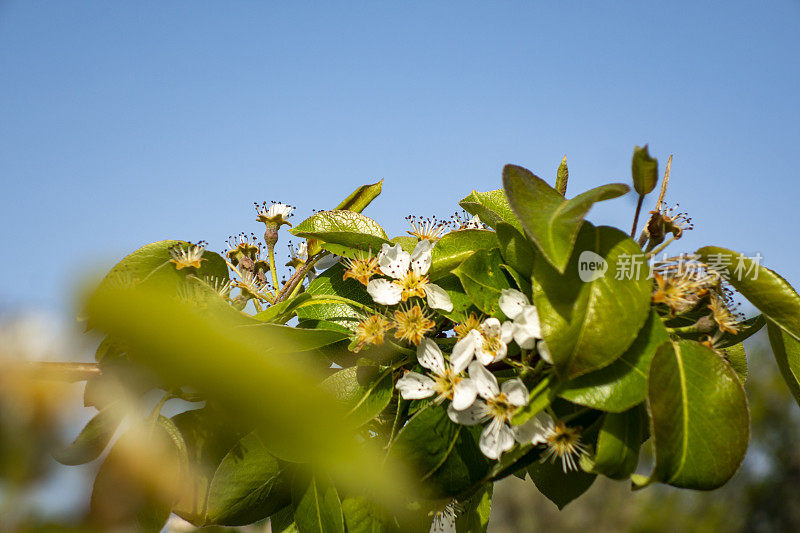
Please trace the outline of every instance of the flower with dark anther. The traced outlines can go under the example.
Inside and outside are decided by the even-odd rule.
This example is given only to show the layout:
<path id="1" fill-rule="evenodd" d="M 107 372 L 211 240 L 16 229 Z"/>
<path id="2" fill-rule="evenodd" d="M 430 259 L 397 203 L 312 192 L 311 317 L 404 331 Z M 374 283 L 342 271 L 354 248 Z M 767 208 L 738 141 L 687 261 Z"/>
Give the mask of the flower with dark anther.
<path id="1" fill-rule="evenodd" d="M 485 226 L 480 219 L 479 215 L 474 215 L 464 224 L 464 229 L 485 229 Z"/>
<path id="2" fill-rule="evenodd" d="M 169 252 L 172 258 L 169 261 L 175 264 L 175 269 L 180 270 L 186 268 L 200 268 L 201 262 L 207 260 L 202 258 L 207 242 L 201 241 L 196 244 L 189 243 L 185 248 L 183 245 L 176 245 L 169 248 Z"/>
<path id="3" fill-rule="evenodd" d="M 456 521 L 459 511 L 459 507 L 456 501 L 452 500 L 442 509 L 435 514 L 433 518 L 429 532 L 432 533 L 457 533 L 456 525 Z"/>
<path id="4" fill-rule="evenodd" d="M 679 275 L 674 275 L 667 273 L 661 273 L 655 272 L 654 276 L 656 287 L 652 295 L 652 299 L 653 303 L 662 303 L 668 306 L 673 314 L 680 314 L 693 308 L 698 303 L 699 299 L 707 293 L 705 285 L 696 281 L 689 276 Z"/>
<path id="5" fill-rule="evenodd" d="M 499 305 L 503 313 L 513 321 L 511 327 L 514 340 L 521 348 L 530 350 L 535 346 L 536 340 L 542 338 L 540 322 L 538 312 L 535 306 L 531 305 L 527 297 L 520 291 L 513 289 L 503 289 L 499 301 Z"/>
<path id="6" fill-rule="evenodd" d="M 251 233 L 248 237 L 245 233 L 241 233 L 235 236 L 230 236 L 227 241 L 228 247 L 226 254 L 229 260 L 234 266 L 238 266 L 241 259 L 246 257 L 253 261 L 260 252 L 260 246 L 255 235 Z"/>
<path id="7" fill-rule="evenodd" d="M 410 224 L 412 229 L 406 232 L 421 241 L 428 240 L 435 243 L 447 232 L 447 225 L 443 222 L 438 220 L 434 217 L 424 218 L 410 215 L 405 218 Z"/>
<path id="8" fill-rule="evenodd" d="M 453 409 L 462 410 L 470 406 L 476 400 L 477 390 L 475 384 L 471 379 L 461 375 L 472 359 L 472 355 L 468 351 L 456 344 L 451 355 L 449 364 L 445 361 L 442 351 L 434 341 L 428 338 L 423 338 L 417 349 L 417 358 L 420 365 L 430 371 L 429 376 L 414 372 L 408 372 L 396 382 L 396 387 L 405 400 L 412 400 L 428 398 L 435 395 L 434 402 L 438 404 L 447 399 L 451 400 Z"/>
<path id="9" fill-rule="evenodd" d="M 345 270 L 342 278 L 346 280 L 351 278 L 356 280 L 367 287 L 371 278 L 380 273 L 378 266 L 378 259 L 367 252 L 357 251 L 354 258 L 346 258 L 342 259 Z"/>
<path id="10" fill-rule="evenodd" d="M 256 204 L 257 220 L 266 224 L 273 224 L 277 227 L 285 224 L 288 225 L 292 225 L 288 220 L 294 208 L 291 206 L 286 204 L 273 202 L 268 206 L 266 202 L 260 205 Z"/>
<path id="11" fill-rule="evenodd" d="M 435 322 L 430 317 L 417 303 L 413 305 L 404 305 L 394 312 L 394 319 L 392 325 L 395 330 L 395 336 L 396 338 L 410 342 L 415 345 L 419 345 L 425 335 L 433 330 L 435 326 Z"/>
<path id="12" fill-rule="evenodd" d="M 249 271 L 245 271 L 241 273 L 241 279 L 235 285 L 243 291 L 247 296 L 255 297 L 261 299 L 269 289 L 268 283 L 262 280 L 257 273 Z"/>
<path id="13" fill-rule="evenodd" d="M 423 240 L 417 244 L 412 254 L 403 250 L 400 244 L 393 246 L 384 244 L 378 256 L 378 263 L 381 273 L 394 279 L 389 280 L 384 278 L 370 280 L 367 286 L 367 291 L 375 302 L 384 305 L 395 305 L 412 297 L 426 297 L 429 307 L 449 312 L 453 310 L 453 305 L 448 294 L 440 287 L 430 282 L 427 275 L 431 265 L 431 251 L 433 244 L 428 240 Z"/>
<path id="14" fill-rule="evenodd" d="M 453 328 L 456 335 L 458 339 L 462 339 L 468 335 L 470 331 L 475 330 L 479 330 L 481 326 L 481 319 L 472 311 L 469 316 L 464 322 L 458 323 Z"/>
<path id="15" fill-rule="evenodd" d="M 712 294 L 708 307 L 712 313 L 712 317 L 721 332 L 727 332 L 733 334 L 738 332 L 740 327 L 738 318 L 729 308 L 724 298 L 716 294 Z"/>
<path id="16" fill-rule="evenodd" d="M 503 324 L 496 318 L 491 317 L 487 319 L 481 324 L 479 329 L 473 329 L 467 333 L 463 340 L 472 349 L 476 359 L 483 365 L 487 365 L 501 360 L 505 358 L 507 354 L 507 344 L 513 339 L 512 325 L 509 321 Z"/>
<path id="17" fill-rule="evenodd" d="M 581 433 L 580 428 L 567 426 L 566 424 L 560 421 L 553 423 L 551 418 L 546 424 L 544 436 L 545 440 L 546 450 L 540 460 L 542 462 L 550 461 L 552 463 L 557 460 L 561 461 L 563 472 L 576 471 L 579 469 L 579 461 L 581 456 L 586 454 L 587 450 L 581 441 Z"/>
<path id="18" fill-rule="evenodd" d="M 353 351 L 358 352 L 367 345 L 383 345 L 385 335 L 391 327 L 389 321 L 384 317 L 380 315 L 371 315 L 357 325 L 355 338 L 356 344 Z"/>
<path id="19" fill-rule="evenodd" d="M 284 266 L 292 267 L 296 269 L 308 261 L 308 250 L 306 241 L 302 241 L 295 247 L 291 242 L 289 243 L 290 259 Z"/>
<path id="20" fill-rule="evenodd" d="M 478 395 L 482 398 L 477 400 L 469 407 L 463 410 L 455 410 L 452 405 L 448 408 L 448 415 L 452 421 L 465 425 L 474 425 L 490 420 L 480 436 L 479 447 L 484 455 L 492 459 L 499 459 L 502 454 L 512 448 L 515 442 L 515 435 L 508 423 L 517 410 L 528 403 L 529 395 L 528 390 L 520 379 L 516 378 L 507 380 L 499 387 L 496 377 L 477 361 L 473 361 L 469 366 L 469 376 L 475 383 Z"/>

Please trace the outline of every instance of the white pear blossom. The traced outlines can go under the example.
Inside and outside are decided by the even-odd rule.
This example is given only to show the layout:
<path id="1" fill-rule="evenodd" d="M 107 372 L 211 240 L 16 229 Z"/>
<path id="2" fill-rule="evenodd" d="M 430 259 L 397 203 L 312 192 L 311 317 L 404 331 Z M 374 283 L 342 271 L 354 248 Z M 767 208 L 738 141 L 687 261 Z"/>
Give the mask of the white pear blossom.
<path id="1" fill-rule="evenodd" d="M 481 221 L 478 215 L 473 215 L 466 223 L 464 227 L 466 229 L 485 229 L 485 225 Z"/>
<path id="2" fill-rule="evenodd" d="M 273 202 L 268 206 L 265 201 L 260 207 L 256 204 L 257 217 L 257 221 L 273 224 L 278 227 L 284 224 L 292 225 L 288 220 L 294 208 L 291 206 L 286 204 Z"/>
<path id="3" fill-rule="evenodd" d="M 435 514 L 430 527 L 429 533 L 457 533 L 456 525 L 457 511 L 457 504 L 454 499 L 442 509 Z"/>
<path id="4" fill-rule="evenodd" d="M 499 304 L 502 311 L 506 316 L 512 320 L 511 329 L 515 342 L 523 349 L 533 349 L 537 339 L 542 339 L 541 327 L 538 312 L 535 306 L 531 304 L 526 296 L 520 291 L 513 289 L 504 289 L 499 299 Z"/>
<path id="5" fill-rule="evenodd" d="M 448 408 L 448 415 L 454 422 L 465 425 L 473 425 L 489 420 L 479 439 L 479 447 L 484 455 L 492 459 L 499 459 L 502 454 L 512 448 L 515 442 L 515 434 L 508 423 L 518 408 L 528 403 L 529 394 L 527 389 L 520 379 L 516 378 L 506 381 L 500 387 L 494 376 L 479 362 L 475 361 L 469 365 L 469 376 L 475 383 L 478 394 L 483 400 L 478 399 L 469 407 L 460 411 L 452 408 Z"/>
<path id="6" fill-rule="evenodd" d="M 544 412 L 540 412 L 521 425 L 513 426 L 514 437 L 519 444 L 531 444 L 535 445 L 547 443 L 547 437 L 554 425 L 550 416 Z"/>
<path id="7" fill-rule="evenodd" d="M 456 344 L 450 359 L 450 364 L 446 363 L 441 350 L 432 339 L 424 338 L 420 343 L 417 350 L 417 357 L 420 365 L 431 371 L 430 377 L 416 372 L 409 372 L 399 379 L 396 386 L 403 398 L 409 400 L 427 398 L 436 394 L 435 402 L 439 403 L 446 399 L 452 400 L 452 409 L 461 410 L 468 408 L 476 400 L 477 390 L 475 384 L 471 379 L 460 375 L 467 367 L 472 359 L 472 354 L 462 345 Z"/>
<path id="8" fill-rule="evenodd" d="M 395 305 L 411 297 L 416 296 L 421 298 L 426 297 L 429 307 L 443 310 L 447 312 L 452 311 L 453 305 L 448 294 L 439 286 L 429 282 L 427 275 L 431 265 L 431 251 L 433 244 L 426 239 L 417 244 L 412 254 L 403 250 L 400 244 L 393 246 L 384 244 L 378 256 L 378 264 L 381 272 L 393 279 L 389 280 L 384 278 L 370 280 L 367 286 L 367 290 L 375 302 L 384 305 Z"/>
<path id="9" fill-rule="evenodd" d="M 510 322 L 501 324 L 499 320 L 495 318 L 488 318 L 481 323 L 480 329 L 474 329 L 469 332 L 463 340 L 467 342 L 467 345 L 473 348 L 475 357 L 482 365 L 487 365 L 501 360 L 505 358 L 507 354 L 507 345 L 513 338 L 511 326 Z"/>

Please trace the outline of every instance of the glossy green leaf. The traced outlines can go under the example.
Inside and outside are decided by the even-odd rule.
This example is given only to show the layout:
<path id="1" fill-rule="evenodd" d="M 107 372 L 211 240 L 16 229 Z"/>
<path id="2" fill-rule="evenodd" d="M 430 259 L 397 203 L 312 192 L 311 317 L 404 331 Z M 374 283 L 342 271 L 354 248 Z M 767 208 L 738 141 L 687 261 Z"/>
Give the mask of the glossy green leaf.
<path id="1" fill-rule="evenodd" d="M 497 247 L 498 243 L 495 232 L 487 230 L 471 229 L 464 229 L 450 232 L 442 237 L 435 245 L 431 253 L 432 261 L 428 275 L 431 280 L 436 280 L 447 275 L 478 250 L 484 250 Z"/>
<path id="2" fill-rule="evenodd" d="M 534 302 L 538 309 L 543 333 L 559 375 L 567 379 L 591 372 L 611 364 L 629 348 L 649 315 L 651 285 L 643 268 L 640 276 L 617 275 L 624 260 L 644 262 L 642 251 L 634 241 L 617 229 L 603 226 L 597 228 L 584 222 L 565 273 L 561 274 L 546 261 L 537 261 L 534 266 L 535 289 Z M 594 262 L 604 262 L 607 267 L 605 274 L 584 283 L 579 276 L 579 262 L 585 266 L 587 258 Z"/>
<path id="3" fill-rule="evenodd" d="M 463 511 L 456 516 L 456 531 L 461 531 L 473 533 L 477 533 L 486 532 L 490 516 L 493 490 L 493 483 L 485 483 L 468 501 L 461 504 Z"/>
<path id="4" fill-rule="evenodd" d="M 311 295 L 304 292 L 297 295 L 275 305 L 272 305 L 266 309 L 254 315 L 253 318 L 260 321 L 279 324 L 284 324 L 294 316 L 298 307 L 307 301 L 311 299 Z"/>
<path id="5" fill-rule="evenodd" d="M 651 311 L 645 324 L 632 344 L 621 357 L 608 366 L 596 371 L 581 376 L 566 383 L 560 391 L 560 396 L 574 403 L 600 410 L 620 413 L 629 409 L 645 400 L 647 393 L 647 382 L 651 361 L 658 347 L 669 340 L 669 336 L 661 320 L 655 311 Z"/>
<path id="6" fill-rule="evenodd" d="M 344 520 L 341 501 L 335 487 L 331 484 L 320 481 L 317 477 L 313 477 L 310 481 L 301 497 L 296 501 L 295 522 L 300 533 L 345 533 Z"/>
<path id="7" fill-rule="evenodd" d="M 469 312 L 474 309 L 472 300 L 466 293 L 458 277 L 452 274 L 436 280 L 436 284 L 446 291 L 453 305 L 453 310 L 449 312 L 438 311 L 438 312 L 455 322 L 464 322 L 469 315 Z"/>
<path id="8" fill-rule="evenodd" d="M 344 517 L 345 526 L 347 533 L 389 533 L 389 528 L 390 520 L 386 513 L 367 498 L 351 496 L 343 499 L 341 503 Z"/>
<path id="9" fill-rule="evenodd" d="M 569 471 L 565 473 L 560 462 L 553 463 L 549 462 L 535 462 L 527 467 L 528 473 L 538 490 L 561 510 L 569 503 L 587 491 L 598 476 L 581 471 Z"/>
<path id="10" fill-rule="evenodd" d="M 291 500 L 290 485 L 285 474 L 286 466 L 269 453 L 256 433 L 250 433 L 231 448 L 217 468 L 209 487 L 207 505 L 207 523 L 230 526 L 245 525 L 267 517 L 287 505 Z"/>
<path id="11" fill-rule="evenodd" d="M 556 183 L 555 188 L 562 196 L 566 196 L 567 187 L 568 181 L 568 172 L 567 159 L 566 154 L 559 165 L 557 172 Z"/>
<path id="12" fill-rule="evenodd" d="M 52 456 L 60 463 L 66 465 L 77 465 L 89 462 L 97 458 L 107 446 L 117 428 L 122 420 L 124 413 L 118 403 L 113 403 L 100 410 L 84 427 L 73 442 L 64 448 L 54 451 Z"/>
<path id="13" fill-rule="evenodd" d="M 466 293 L 480 310 L 489 315 L 505 318 L 499 306 L 499 298 L 503 289 L 512 288 L 501 268 L 502 258 L 498 250 L 480 250 L 472 255 L 455 269 L 454 273 L 459 279 Z"/>
<path id="14" fill-rule="evenodd" d="M 747 369 L 746 353 L 743 344 L 739 343 L 720 350 L 743 384 L 746 382 L 748 370 Z"/>
<path id="15" fill-rule="evenodd" d="M 525 231 L 550 263 L 561 273 L 565 271 L 583 219 L 594 203 L 618 197 L 628 192 L 630 188 L 623 184 L 609 184 L 592 189 L 568 200 L 544 181 L 526 169 L 513 165 L 506 165 L 503 170 L 503 183 L 510 204 Z"/>
<path id="16" fill-rule="evenodd" d="M 647 144 L 643 147 L 635 146 L 632 159 L 632 173 L 634 188 L 639 195 L 645 195 L 650 193 L 656 186 L 658 179 L 658 166 L 657 159 L 650 157 Z"/>
<path id="17" fill-rule="evenodd" d="M 347 210 L 359 213 L 362 211 L 381 193 L 383 180 L 373 184 L 363 185 L 359 187 L 338 205 L 334 210 Z"/>
<path id="18" fill-rule="evenodd" d="M 412 253 L 418 242 L 418 238 L 407 235 L 392 238 L 390 243 L 396 244 L 400 244 L 405 252 Z"/>
<path id="19" fill-rule="evenodd" d="M 749 414 L 746 397 L 741 383 L 732 368 L 712 350 L 693 340 L 661 345 L 651 364 L 647 405 L 650 415 L 655 448 L 656 462 L 650 481 L 660 481 L 677 487 L 707 490 L 721 486 L 733 476 L 744 458 L 749 436 Z"/>
<path id="20" fill-rule="evenodd" d="M 798 403 L 800 405 L 800 342 L 780 328 L 771 320 L 767 320 L 767 331 L 773 353 L 784 380 Z"/>
<path id="21" fill-rule="evenodd" d="M 640 405 L 621 413 L 610 413 L 606 414 L 599 432 L 596 447 L 596 452 L 593 459 L 594 471 L 613 479 L 624 479 L 629 477 L 637 468 L 643 432 L 646 431 L 647 416 L 643 406 Z"/>
<path id="22" fill-rule="evenodd" d="M 556 378 L 551 375 L 545 377 L 534 387 L 530 391 L 528 403 L 517 411 L 512 418 L 512 424 L 517 425 L 522 424 L 549 406 L 552 401 L 555 397 L 557 390 L 554 385 Z"/>
<path id="23" fill-rule="evenodd" d="M 344 266 L 339 263 L 322 273 L 311 282 L 306 290 L 307 294 L 318 296 L 327 295 L 337 295 L 368 305 L 374 304 L 363 285 L 354 279 L 343 280 Z M 363 312 L 351 305 L 338 301 L 313 300 L 302 303 L 296 311 L 297 316 L 302 320 L 308 319 L 321 320 L 338 324 L 353 331 L 363 316 Z"/>
<path id="24" fill-rule="evenodd" d="M 316 213 L 296 226 L 289 232 L 299 237 L 303 237 L 346 246 L 356 248 L 377 250 L 381 248 L 382 244 L 389 242 L 386 234 L 382 227 L 374 220 L 358 213 L 351 211 L 324 211 Z"/>
<path id="25" fill-rule="evenodd" d="M 377 367 L 354 366 L 337 371 L 325 380 L 322 385 L 327 390 L 341 403 L 346 412 L 346 418 L 355 427 L 359 427 L 376 417 L 386 408 L 392 397 L 394 389 L 391 369 L 380 371 Z"/>
<path id="26" fill-rule="evenodd" d="M 504 190 L 500 189 L 486 192 L 478 192 L 473 190 L 470 194 L 459 202 L 459 205 L 472 215 L 477 215 L 484 224 L 494 228 L 501 222 L 507 223 L 522 231 L 522 227 L 517 219 L 508 202 Z"/>
<path id="27" fill-rule="evenodd" d="M 524 236 L 521 232 L 509 224 L 503 223 L 499 223 L 496 228 L 496 233 L 500 246 L 500 250 L 503 261 L 524 277 L 529 278 L 532 274 L 535 255 L 535 249 Z"/>
<path id="28" fill-rule="evenodd" d="M 766 323 L 764 316 L 760 314 L 745 320 L 739 323 L 739 330 L 734 334 L 727 332 L 725 332 L 718 342 L 714 344 L 718 348 L 725 348 L 739 344 L 761 330 Z"/>
<path id="29" fill-rule="evenodd" d="M 696 252 L 704 262 L 720 271 L 734 287 L 776 325 L 796 338 L 800 340 L 800 296 L 790 284 L 775 272 L 740 254 L 721 247 L 706 246 Z"/>

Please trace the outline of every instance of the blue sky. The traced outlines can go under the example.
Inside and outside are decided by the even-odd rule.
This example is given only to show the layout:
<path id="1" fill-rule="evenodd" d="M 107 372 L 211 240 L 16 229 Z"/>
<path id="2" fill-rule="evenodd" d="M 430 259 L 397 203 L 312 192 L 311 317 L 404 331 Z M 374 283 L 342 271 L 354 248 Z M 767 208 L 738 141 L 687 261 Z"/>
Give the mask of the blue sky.
<path id="1" fill-rule="evenodd" d="M 230 233 L 259 231 L 251 202 L 277 199 L 298 206 L 297 222 L 316 209 L 331 207 L 358 185 L 384 178 L 384 195 L 368 210 L 392 235 L 405 232 L 405 214 L 449 216 L 469 191 L 499 188 L 502 164 L 516 162 L 551 180 L 561 157 L 567 153 L 571 176 L 569 196 L 609 181 L 629 182 L 632 146 L 647 143 L 662 165 L 674 153 L 669 201 L 689 212 L 697 226 L 673 249 L 690 251 L 703 244 L 721 244 L 747 253 L 760 252 L 766 263 L 800 287 L 800 270 L 795 249 L 800 222 L 797 147 L 800 140 L 799 3 L 784 1 L 766 2 L 576 3 L 554 2 L 290 2 L 50 2 L 7 0 L 0 2 L 0 235 L 6 248 L 0 267 L 0 310 L 41 309 L 67 313 L 78 274 L 86 270 L 102 271 L 135 247 L 163 238 L 206 239 L 219 251 Z M 629 228 L 635 202 L 633 196 L 596 206 L 589 219 Z"/>

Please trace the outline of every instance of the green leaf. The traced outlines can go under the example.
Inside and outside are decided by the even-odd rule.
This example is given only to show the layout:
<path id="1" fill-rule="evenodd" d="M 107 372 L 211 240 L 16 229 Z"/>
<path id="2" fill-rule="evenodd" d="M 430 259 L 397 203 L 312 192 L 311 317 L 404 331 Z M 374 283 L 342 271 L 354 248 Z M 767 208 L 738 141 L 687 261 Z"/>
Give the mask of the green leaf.
<path id="1" fill-rule="evenodd" d="M 292 342 L 295 348 L 299 352 L 303 352 L 315 350 L 347 339 L 349 335 L 341 331 L 329 329 L 306 329 L 278 324 L 262 323 L 264 324 L 258 324 L 239 327 L 256 329 L 267 334 L 272 334 L 280 336 L 288 341 Z M 263 347 L 268 351 L 275 347 Z"/>
<path id="2" fill-rule="evenodd" d="M 592 189 L 568 200 L 544 181 L 526 169 L 513 165 L 506 165 L 503 170 L 503 181 L 507 197 L 525 232 L 533 241 L 546 258 L 559 272 L 563 273 L 569 261 L 570 255 L 583 219 L 594 203 L 618 197 L 628 192 L 629 188 L 623 184 L 609 184 Z"/>
<path id="3" fill-rule="evenodd" d="M 431 254 L 432 262 L 428 275 L 431 280 L 436 280 L 449 274 L 476 251 L 496 248 L 498 244 L 495 232 L 487 230 L 471 229 L 464 229 L 450 232 L 442 237 L 433 248 Z"/>
<path id="4" fill-rule="evenodd" d="M 294 515 L 295 509 L 293 505 L 288 505 L 270 517 L 270 533 L 298 533 L 299 530 L 294 522 Z"/>
<path id="5" fill-rule="evenodd" d="M 581 471 L 572 471 L 564 472 L 560 463 L 544 462 L 536 462 L 527 467 L 528 473 L 538 490 L 561 510 L 569 503 L 587 491 L 597 476 Z"/>
<path id="6" fill-rule="evenodd" d="M 267 451 L 256 433 L 250 433 L 242 439 L 227 453 L 218 467 L 209 486 L 207 508 L 207 523 L 232 526 L 249 524 L 267 517 L 291 502 L 291 490 L 285 474 L 286 466 L 279 461 Z"/>
<path id="7" fill-rule="evenodd" d="M 553 376 L 545 376 L 530 392 L 528 403 L 517 411 L 512 418 L 512 424 L 519 425 L 527 421 L 535 415 L 547 408 L 555 397 L 556 391 L 553 386 L 555 379 Z"/>
<path id="8" fill-rule="evenodd" d="M 462 504 L 463 512 L 459 513 L 456 518 L 456 531 L 461 531 L 473 533 L 486 532 L 490 516 L 493 488 L 493 483 L 485 483 L 468 501 Z"/>
<path id="9" fill-rule="evenodd" d="M 761 329 L 766 323 L 764 316 L 760 314 L 756 316 L 739 323 L 739 331 L 734 334 L 727 332 L 724 333 L 720 339 L 715 345 L 718 348 L 725 348 L 739 344 L 761 330 Z"/>
<path id="10" fill-rule="evenodd" d="M 304 292 L 297 295 L 275 305 L 273 305 L 253 316 L 257 320 L 271 323 L 284 324 L 294 316 L 298 307 L 307 301 L 311 299 L 311 295 Z"/>
<path id="11" fill-rule="evenodd" d="M 484 224 L 494 228 L 501 222 L 507 223 L 522 231 L 522 227 L 516 217 L 509 204 L 505 192 L 501 189 L 485 192 L 472 191 L 472 193 L 460 201 L 459 205 L 472 215 L 477 215 Z"/>
<path id="12" fill-rule="evenodd" d="M 632 173 L 634 188 L 639 195 L 643 196 L 650 193 L 656 186 L 658 179 L 658 166 L 657 159 L 650 157 L 647 144 L 643 147 L 635 146 L 632 159 Z"/>
<path id="13" fill-rule="evenodd" d="M 567 158 L 565 154 L 559 166 L 557 172 L 556 184 L 555 188 L 562 196 L 566 196 L 566 193 L 568 181 L 568 175 Z"/>
<path id="14" fill-rule="evenodd" d="M 747 374 L 747 366 L 745 350 L 743 344 L 739 343 L 720 350 L 724 354 L 725 358 L 731 366 L 743 384 L 746 382 Z"/>
<path id="15" fill-rule="evenodd" d="M 389 519 L 384 511 L 368 499 L 363 497 L 350 496 L 342 499 L 342 509 L 347 533 L 389 533 Z"/>
<path id="16" fill-rule="evenodd" d="M 314 476 L 296 503 L 295 515 L 295 522 L 300 533 L 345 533 L 344 521 L 341 501 L 334 486 L 328 483 L 322 482 Z"/>
<path id="17" fill-rule="evenodd" d="M 743 387 L 732 368 L 719 356 L 710 349 L 692 340 L 661 345 L 651 364 L 647 405 L 652 423 L 656 462 L 650 481 L 660 481 L 676 487 L 709 490 L 722 486 L 736 472 L 746 452 L 749 435 L 749 412 Z"/>
<path id="18" fill-rule="evenodd" d="M 596 452 L 593 460 L 595 472 L 603 474 L 612 479 L 624 479 L 629 477 L 637 468 L 643 432 L 646 431 L 647 416 L 642 405 L 640 405 L 621 413 L 609 413 L 605 415 L 604 420 L 600 429 L 596 446 Z"/>
<path id="19" fill-rule="evenodd" d="M 458 277 L 452 274 L 442 278 L 438 279 L 436 284 L 446 291 L 453 305 L 453 310 L 448 313 L 439 310 L 438 312 L 455 322 L 464 322 L 468 317 L 470 310 L 474 309 L 472 300 L 466 293 Z"/>
<path id="20" fill-rule="evenodd" d="M 316 213 L 296 226 L 289 231 L 296 236 L 311 239 L 318 239 L 325 242 L 356 248 L 377 250 L 381 248 L 382 244 L 389 242 L 386 234 L 382 227 L 372 219 L 352 211 L 324 211 Z"/>
<path id="21" fill-rule="evenodd" d="M 696 252 L 704 262 L 710 266 L 718 265 L 717 270 L 726 277 L 730 284 L 736 289 L 776 325 L 796 338 L 800 340 L 800 296 L 788 282 L 771 270 L 740 254 L 721 247 L 708 246 L 700 249 Z"/>
<path id="22" fill-rule="evenodd" d="M 647 320 L 632 345 L 625 351 L 621 357 L 605 368 L 586 374 L 567 382 L 560 391 L 560 396 L 574 403 L 600 410 L 621 413 L 644 401 L 647 394 L 647 382 L 651 361 L 658 347 L 669 340 L 669 336 L 661 320 L 655 311 L 651 311 Z"/>
<path id="23" fill-rule="evenodd" d="M 337 371 L 325 380 L 321 386 L 327 390 L 341 403 L 347 413 L 346 418 L 355 427 L 359 427 L 376 417 L 387 407 L 392 397 L 394 388 L 391 368 L 380 372 L 376 367 L 360 366 L 354 366 Z"/>
<path id="24" fill-rule="evenodd" d="M 505 263 L 512 267 L 516 271 L 528 279 L 532 274 L 535 255 L 535 250 L 522 233 L 509 224 L 503 223 L 499 223 L 496 228 L 497 239 L 500 244 L 500 249 L 501 255 Z"/>
<path id="25" fill-rule="evenodd" d="M 481 250 L 476 252 L 455 269 L 454 273 L 459 279 L 466 293 L 480 310 L 489 315 L 505 318 L 499 306 L 499 298 L 503 289 L 507 289 L 511 287 L 510 283 L 501 269 L 502 259 L 497 249 L 489 251 Z"/>
<path id="26" fill-rule="evenodd" d="M 597 228 L 585 221 L 581 229 L 565 273 L 561 274 L 546 261 L 537 261 L 534 266 L 534 303 L 538 309 L 544 338 L 552 355 L 556 369 L 562 378 L 573 378 L 610 365 L 629 348 L 649 315 L 651 283 L 645 276 L 617 276 L 624 259 L 644 262 L 642 251 L 635 242 L 617 229 L 603 226 Z M 608 266 L 605 274 L 584 283 L 579 276 L 579 261 L 585 262 L 587 257 L 593 261 L 602 261 Z"/>
<path id="27" fill-rule="evenodd" d="M 396 244 L 400 244 L 403 250 L 411 254 L 419 241 L 416 237 L 405 235 L 407 236 L 401 236 L 395 237 L 391 239 L 391 243 Z"/>
<path id="28" fill-rule="evenodd" d="M 337 264 L 323 272 L 310 283 L 305 292 L 311 295 L 335 295 L 347 298 L 366 305 L 372 305 L 373 303 L 364 286 L 354 279 L 343 280 L 344 266 L 338 262 Z M 363 317 L 363 313 L 358 309 L 346 303 L 337 301 L 313 300 L 302 303 L 296 311 L 297 316 L 302 320 L 308 319 L 321 320 L 338 324 L 354 331 L 358 323 Z"/>
<path id="29" fill-rule="evenodd" d="M 780 328 L 773 321 L 767 320 L 767 330 L 773 353 L 784 380 L 795 398 L 798 404 L 800 404 L 800 342 Z"/>
<path id="30" fill-rule="evenodd" d="M 118 403 L 113 403 L 100 410 L 84 427 L 73 442 L 66 447 L 53 452 L 53 457 L 60 463 L 66 465 L 77 465 L 87 463 L 97 458 L 107 446 L 111 438 L 122 420 L 124 413 Z"/>
<path id="31" fill-rule="evenodd" d="M 380 180 L 379 182 L 367 185 L 363 185 L 358 188 L 340 203 L 334 210 L 347 210 L 359 213 L 364 209 L 381 193 L 383 180 Z"/>

